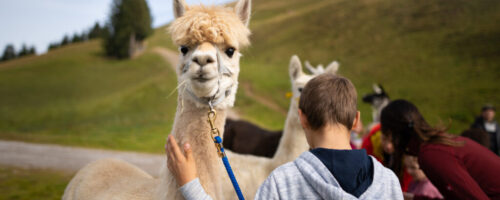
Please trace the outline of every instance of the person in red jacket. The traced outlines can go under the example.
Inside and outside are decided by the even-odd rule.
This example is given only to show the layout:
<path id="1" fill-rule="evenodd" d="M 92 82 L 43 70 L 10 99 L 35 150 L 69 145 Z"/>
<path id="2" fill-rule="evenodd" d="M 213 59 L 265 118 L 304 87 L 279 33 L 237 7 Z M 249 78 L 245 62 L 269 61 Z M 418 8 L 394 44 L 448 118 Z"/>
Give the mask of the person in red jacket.
<path id="1" fill-rule="evenodd" d="M 368 154 L 373 156 L 386 167 L 389 167 L 390 159 L 391 159 L 391 155 L 394 151 L 394 149 L 391 141 L 389 141 L 382 135 L 381 131 L 381 127 L 380 122 L 372 127 L 369 133 L 363 140 L 361 148 L 366 150 Z M 402 171 L 394 172 L 397 174 L 402 174 L 403 178 L 400 182 L 403 192 L 407 191 L 412 180 L 412 176 L 404 169 Z"/>
<path id="2" fill-rule="evenodd" d="M 402 166 L 398 160 L 402 159 L 403 154 L 407 154 L 417 156 L 420 167 L 425 173 L 429 179 L 439 190 L 445 199 L 500 199 L 500 158 L 491 151 L 470 139 L 458 136 L 454 136 L 447 133 L 445 128 L 439 128 L 430 126 L 423 117 L 415 105 L 405 100 L 397 100 L 390 103 L 387 107 L 383 109 L 381 116 L 381 126 L 383 135 L 391 140 L 395 151 L 393 155 L 395 161 L 392 166 L 395 171 L 400 171 Z"/>

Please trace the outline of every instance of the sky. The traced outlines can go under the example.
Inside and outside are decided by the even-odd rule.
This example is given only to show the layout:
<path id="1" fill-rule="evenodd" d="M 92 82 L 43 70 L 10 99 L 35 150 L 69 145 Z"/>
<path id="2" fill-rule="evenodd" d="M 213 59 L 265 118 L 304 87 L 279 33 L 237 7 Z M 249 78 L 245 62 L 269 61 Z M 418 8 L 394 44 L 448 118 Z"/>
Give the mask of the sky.
<path id="1" fill-rule="evenodd" d="M 91 28 L 97 21 L 102 25 L 108 18 L 112 0 L 0 0 L 0 54 L 2 54 L 7 44 L 13 44 L 18 52 L 21 48 L 22 44 L 29 46 L 35 45 L 38 54 L 46 52 L 48 45 L 52 42 L 60 42 L 65 35 L 73 36 L 74 33 L 80 33 Z M 153 20 L 153 27 L 157 27 L 168 23 L 173 19 L 172 0 L 147 0 Z M 186 0 L 188 4 L 198 4 L 202 3 L 206 5 L 227 3 L 235 0 Z"/>

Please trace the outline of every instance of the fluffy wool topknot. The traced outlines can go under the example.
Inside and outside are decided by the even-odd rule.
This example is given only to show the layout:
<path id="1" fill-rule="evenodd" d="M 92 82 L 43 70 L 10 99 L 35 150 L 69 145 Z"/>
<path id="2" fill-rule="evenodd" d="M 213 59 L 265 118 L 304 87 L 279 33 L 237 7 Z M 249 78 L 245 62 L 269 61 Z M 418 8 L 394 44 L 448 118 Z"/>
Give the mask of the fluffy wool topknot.
<path id="1" fill-rule="evenodd" d="M 205 42 L 209 42 L 220 45 L 229 45 L 237 48 L 241 48 L 249 45 L 249 39 L 250 31 L 243 23 L 232 8 L 228 8 L 219 6 L 213 6 L 209 7 L 205 6 L 189 6 L 186 10 L 183 16 L 180 17 L 173 21 L 169 28 L 174 44 L 191 46 Z"/>

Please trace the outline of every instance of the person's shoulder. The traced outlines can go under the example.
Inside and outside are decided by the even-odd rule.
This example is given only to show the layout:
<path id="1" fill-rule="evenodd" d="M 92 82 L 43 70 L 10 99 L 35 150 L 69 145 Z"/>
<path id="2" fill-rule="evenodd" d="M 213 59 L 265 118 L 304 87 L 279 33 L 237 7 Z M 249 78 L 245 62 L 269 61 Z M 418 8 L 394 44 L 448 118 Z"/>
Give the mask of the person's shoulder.
<path id="1" fill-rule="evenodd" d="M 294 161 L 291 161 L 279 166 L 271 172 L 270 176 L 279 177 L 287 176 L 290 174 L 300 173 Z"/>
<path id="2" fill-rule="evenodd" d="M 374 180 L 376 178 L 382 181 L 387 181 L 388 183 L 397 182 L 399 183 L 399 181 L 397 177 L 394 172 L 390 169 L 381 164 L 376 158 L 370 155 L 370 159 L 372 159 L 374 170 Z"/>
<path id="3" fill-rule="evenodd" d="M 471 125 L 471 128 L 481 128 L 483 125 L 484 121 L 482 117 L 483 116 L 477 116 L 474 121 Z"/>
<path id="4" fill-rule="evenodd" d="M 403 199 L 403 197 L 399 180 L 393 171 L 388 168 L 384 166 L 372 156 L 370 156 L 373 162 L 373 179 L 372 183 L 368 189 L 359 199 Z"/>
<path id="5" fill-rule="evenodd" d="M 294 183 L 299 182 L 303 176 L 301 174 L 294 162 L 288 162 L 278 167 L 272 171 L 264 182 L 261 186 L 261 188 L 265 188 L 262 190 L 271 190 L 268 188 L 273 188 L 278 191 L 280 191 L 284 189 L 286 190 L 286 186 L 290 183 Z"/>
<path id="6" fill-rule="evenodd" d="M 281 165 L 272 171 L 269 177 L 273 179 L 277 182 L 289 182 L 298 181 L 303 179 L 303 176 L 301 171 L 299 168 L 304 161 L 311 155 L 307 155 L 312 153 L 309 153 L 306 152 L 302 154 L 299 157 L 292 161 Z"/>
<path id="7" fill-rule="evenodd" d="M 425 157 L 429 156 L 433 157 L 437 154 L 445 153 L 454 154 L 455 148 L 454 146 L 446 145 L 447 144 L 433 143 L 426 143 L 422 145 L 421 146 L 418 154 L 419 160 L 421 157 Z M 461 136 L 456 136 L 453 140 L 457 141 L 458 142 L 462 141 L 466 141 L 469 139 Z"/>
<path id="8" fill-rule="evenodd" d="M 399 179 L 395 173 L 390 169 L 384 166 L 379 162 L 374 157 L 370 156 L 372 158 L 374 167 L 374 180 L 372 184 L 381 184 L 385 185 L 384 190 L 388 190 L 400 192 L 400 184 Z"/>

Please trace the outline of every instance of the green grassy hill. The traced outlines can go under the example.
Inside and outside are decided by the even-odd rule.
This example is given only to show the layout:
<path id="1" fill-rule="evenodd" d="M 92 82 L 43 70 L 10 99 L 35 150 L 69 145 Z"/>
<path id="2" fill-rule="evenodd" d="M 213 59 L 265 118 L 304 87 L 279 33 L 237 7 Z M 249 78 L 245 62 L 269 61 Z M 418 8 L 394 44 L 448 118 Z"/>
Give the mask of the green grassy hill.
<path id="1" fill-rule="evenodd" d="M 333 60 L 341 62 L 340 73 L 353 81 L 357 88 L 360 97 L 371 91 L 372 82 L 382 83 L 392 99 L 403 98 L 413 101 L 432 123 L 452 121 L 451 132 L 458 133 L 469 126 L 485 102 L 500 105 L 500 27 L 500 2 L 491 0 L 467 1 L 426 0 L 422 1 L 366 0 L 359 1 L 337 0 L 310 1 L 296 0 L 283 2 L 276 1 L 255 0 L 253 19 L 251 23 L 253 45 L 246 53 L 242 61 L 241 80 L 251 82 L 257 92 L 270 97 L 285 109 L 289 100 L 284 98 L 285 91 L 289 89 L 287 74 L 288 61 L 292 54 L 297 54 L 303 59 L 309 60 L 314 64 L 322 63 L 326 64 Z M 365 125 L 372 120 L 369 105 L 359 103 Z M 273 121 L 273 127 L 280 127 L 279 121 Z M 270 122 L 256 118 L 262 124 Z M 239 108 L 245 105 L 237 104 Z"/>
<path id="2" fill-rule="evenodd" d="M 53 51 L 45 55 L 12 61 L 0 65 L 0 120 L 0 138 L 5 139 L 10 139 L 95 147 L 156 152 L 160 152 L 172 123 L 172 114 L 175 110 L 176 97 L 166 98 L 176 83 L 175 73 L 167 63 L 149 48 L 142 55 L 135 59 L 124 61 L 108 59 L 103 56 L 99 41 L 92 41 L 84 43 L 76 44 Z M 151 41 L 162 40 L 153 37 Z"/>
<path id="3" fill-rule="evenodd" d="M 2 195 L 0 195 L 0 200 L 13 200 L 32 199 L 55 200 L 61 199 L 63 192 L 72 176 L 71 174 L 48 170 L 42 170 L 24 169 L 0 166 L 0 191 Z"/>
<path id="4" fill-rule="evenodd" d="M 377 82 L 382 83 L 393 99 L 404 98 L 413 101 L 432 122 L 452 120 L 451 131 L 457 133 L 467 127 L 482 105 L 487 102 L 500 105 L 500 61 L 500 2 L 492 0 L 464 1 L 426 0 L 422 1 L 368 0 L 357 1 L 341 0 L 320 0 L 316 1 L 300 0 L 281 1 L 275 0 L 255 0 L 251 24 L 253 45 L 243 52 L 240 80 L 243 84 L 249 84 L 257 95 L 266 97 L 286 111 L 290 100 L 284 97 L 290 89 L 288 74 L 288 62 L 292 54 L 298 54 L 302 60 L 309 60 L 314 64 L 326 64 L 333 60 L 341 62 L 340 73 L 353 81 L 360 96 L 371 91 L 371 84 Z M 70 45 L 41 56 L 24 58 L 0 64 L 0 138 L 71 145 L 153 152 L 162 152 L 164 139 L 171 127 L 176 103 L 175 95 L 166 98 L 176 85 L 175 73 L 161 57 L 152 51 L 155 45 L 175 49 L 164 29 L 160 27 L 147 42 L 149 46 L 142 55 L 133 60 L 121 61 L 104 58 L 98 41 Z M 271 129 L 280 129 L 283 125 L 286 116 L 274 111 L 250 98 L 246 91 L 239 89 L 236 108 L 247 119 Z M 371 121 L 371 108 L 360 101 L 359 105 L 365 125 Z"/>

